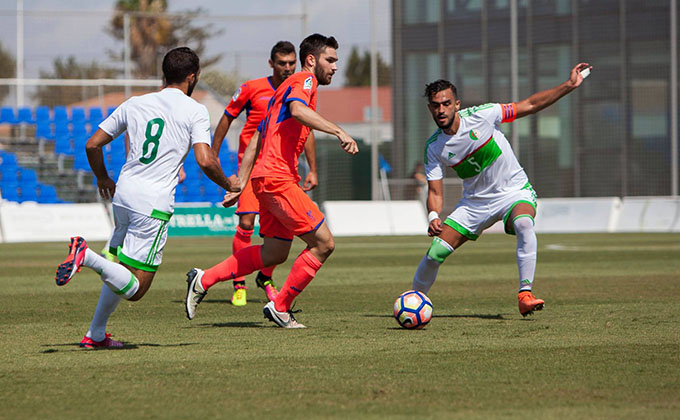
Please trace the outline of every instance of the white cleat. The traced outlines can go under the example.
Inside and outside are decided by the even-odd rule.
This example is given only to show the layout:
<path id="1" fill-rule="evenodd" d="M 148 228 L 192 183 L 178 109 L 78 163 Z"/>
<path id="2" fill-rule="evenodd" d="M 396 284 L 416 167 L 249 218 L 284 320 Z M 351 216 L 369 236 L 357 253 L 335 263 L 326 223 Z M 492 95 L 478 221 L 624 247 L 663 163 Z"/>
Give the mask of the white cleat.
<path id="1" fill-rule="evenodd" d="M 207 293 L 203 288 L 200 281 L 205 271 L 197 268 L 192 268 L 187 274 L 187 292 L 185 302 L 185 309 L 188 319 L 191 320 L 195 317 L 196 308 L 206 295 Z"/>
<path id="2" fill-rule="evenodd" d="M 275 309 L 274 301 L 270 301 L 264 307 L 263 311 L 265 318 L 275 323 L 279 326 L 283 328 L 306 328 L 305 325 L 298 323 L 293 315 L 293 311 L 280 312 Z"/>

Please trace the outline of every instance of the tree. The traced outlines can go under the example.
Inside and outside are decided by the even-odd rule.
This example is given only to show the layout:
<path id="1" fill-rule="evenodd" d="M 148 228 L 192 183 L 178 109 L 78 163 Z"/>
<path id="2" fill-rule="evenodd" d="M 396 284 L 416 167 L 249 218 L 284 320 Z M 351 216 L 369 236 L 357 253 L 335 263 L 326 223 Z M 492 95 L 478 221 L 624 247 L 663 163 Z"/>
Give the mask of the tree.
<path id="1" fill-rule="evenodd" d="M 51 79 L 87 79 L 114 78 L 117 73 L 115 69 L 102 67 L 94 61 L 90 63 L 78 63 L 74 56 L 70 56 L 66 59 L 58 58 L 54 60 L 52 72 L 40 70 L 40 78 Z M 81 101 L 98 95 L 97 88 L 92 88 L 65 86 L 40 86 L 34 95 L 34 99 L 41 104 L 52 107 L 58 105 L 66 105 Z"/>
<path id="2" fill-rule="evenodd" d="M 15 77 L 16 66 L 16 62 L 10 51 L 6 50 L 1 41 L 0 44 L 0 78 L 11 78 Z M 9 86 L 0 86 L 0 102 L 1 104 L 9 93 Z"/>
<path id="3" fill-rule="evenodd" d="M 358 48 L 353 46 L 346 67 L 345 75 L 346 79 L 346 86 L 370 86 L 370 65 L 371 61 L 369 52 L 365 51 L 362 57 L 360 54 Z M 379 53 L 377 55 L 378 85 L 383 86 L 391 84 L 391 67 L 385 63 Z"/>
<path id="4" fill-rule="evenodd" d="M 115 13 L 109 24 L 108 32 L 115 38 L 119 40 L 124 40 L 124 12 L 144 12 L 150 15 L 130 13 L 130 56 L 135 65 L 133 73 L 136 78 L 158 78 L 161 74 L 160 70 L 163 56 L 168 51 L 177 46 L 190 46 L 201 58 L 201 66 L 206 67 L 218 61 L 222 56 L 203 57 L 206 40 L 221 31 L 212 31 L 212 25 L 206 25 L 199 27 L 191 25 L 192 16 L 200 13 L 200 9 L 188 11 L 186 15 L 181 17 L 167 16 L 168 0 L 117 0 L 114 8 Z M 125 53 L 121 52 L 110 52 L 114 60 L 123 61 Z"/>
<path id="5" fill-rule="evenodd" d="M 199 78 L 199 84 L 208 86 L 212 90 L 226 100 L 230 99 L 237 89 L 245 80 L 244 80 L 234 73 L 229 73 L 217 70 L 212 69 L 208 70 L 202 71 Z"/>

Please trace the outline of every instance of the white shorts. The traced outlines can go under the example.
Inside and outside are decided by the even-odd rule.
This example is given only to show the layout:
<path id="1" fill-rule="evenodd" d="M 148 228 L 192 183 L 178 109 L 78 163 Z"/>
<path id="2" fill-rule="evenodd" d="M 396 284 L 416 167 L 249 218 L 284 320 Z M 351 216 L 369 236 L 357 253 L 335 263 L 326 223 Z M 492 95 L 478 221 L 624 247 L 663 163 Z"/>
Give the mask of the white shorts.
<path id="1" fill-rule="evenodd" d="M 110 252 L 116 255 L 121 262 L 131 267 L 150 272 L 156 272 L 162 261 L 163 248 L 167 240 L 167 226 L 169 217 L 157 218 L 141 214 L 120 206 L 113 205 L 113 211 L 115 227 L 110 240 Z"/>
<path id="2" fill-rule="evenodd" d="M 462 235 L 471 240 L 476 240 L 483 231 L 498 221 L 503 220 L 505 226 L 513 208 L 518 204 L 525 203 L 532 205 L 535 209 L 537 205 L 536 201 L 537 196 L 531 185 L 528 182 L 522 189 L 508 193 L 498 198 L 490 199 L 461 199 L 456 208 L 447 218 L 444 222 Z M 508 229 L 504 226 L 506 233 L 514 235 L 514 231 Z"/>

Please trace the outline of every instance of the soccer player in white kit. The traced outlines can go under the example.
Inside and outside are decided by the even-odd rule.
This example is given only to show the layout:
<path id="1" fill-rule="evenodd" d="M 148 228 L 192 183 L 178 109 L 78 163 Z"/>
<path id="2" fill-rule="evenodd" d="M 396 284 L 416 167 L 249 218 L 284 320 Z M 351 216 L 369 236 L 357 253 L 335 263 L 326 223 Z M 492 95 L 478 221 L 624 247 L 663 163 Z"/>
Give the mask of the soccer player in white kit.
<path id="1" fill-rule="evenodd" d="M 122 343 L 112 339 L 106 332 L 107 321 L 122 298 L 132 301 L 140 300 L 149 288 L 162 259 L 162 253 L 167 237 L 167 224 L 173 213 L 175 190 L 181 165 L 192 147 L 198 164 L 212 181 L 229 191 L 240 191 L 237 177 L 227 178 L 211 149 L 210 123 L 207 108 L 189 97 L 197 83 L 200 71 L 199 58 L 189 47 L 179 47 L 167 53 L 163 61 L 164 87 L 161 91 L 131 98 L 120 105 L 99 127 L 86 144 L 88 161 L 96 177 L 100 195 L 105 199 L 112 199 L 115 227 L 110 240 L 110 251 L 120 259 L 120 264 L 112 262 L 89 249 L 85 240 L 78 236 L 71 238 L 68 258 L 57 268 L 56 279 L 57 285 L 66 285 L 82 265 L 88 267 L 100 274 L 103 285 L 91 326 L 79 345 L 86 348 L 108 348 L 123 347 Z M 103 159 L 102 148 L 127 129 L 130 140 L 130 149 L 116 184 L 108 175 Z"/>
<path id="2" fill-rule="evenodd" d="M 455 86 L 445 80 L 438 80 L 426 86 L 425 95 L 428 100 L 428 108 L 439 129 L 426 141 L 425 162 L 428 191 L 427 203 L 429 224 L 428 235 L 436 237 L 418 266 L 411 288 L 427 294 L 435 280 L 439 267 L 454 250 L 469 240 L 476 240 L 482 231 L 502 219 L 506 233 L 517 235 L 517 260 L 519 275 L 518 307 L 523 317 L 543 308 L 545 301 L 534 297 L 532 290 L 536 263 L 537 241 L 534 229 L 534 219 L 536 212 L 536 195 L 525 173 L 500 129 L 500 124 L 535 113 L 552 104 L 581 85 L 585 76 L 582 71 L 593 68 L 586 63 L 580 63 L 572 69 L 568 80 L 551 89 L 537 93 L 518 103 L 482 105 L 460 110 L 460 101 Z M 442 221 L 440 215 L 443 205 L 443 170 L 450 166 L 463 181 L 463 196 L 453 212 Z"/>

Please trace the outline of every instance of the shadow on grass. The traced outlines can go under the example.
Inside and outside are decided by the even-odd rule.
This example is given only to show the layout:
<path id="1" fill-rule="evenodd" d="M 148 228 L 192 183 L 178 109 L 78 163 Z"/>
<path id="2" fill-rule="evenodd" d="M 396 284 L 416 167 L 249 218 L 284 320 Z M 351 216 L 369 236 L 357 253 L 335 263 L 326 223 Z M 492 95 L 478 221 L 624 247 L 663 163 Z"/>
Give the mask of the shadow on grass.
<path id="1" fill-rule="evenodd" d="M 201 305 L 208 303 L 209 304 L 224 304 L 231 305 L 231 301 L 228 299 L 205 299 L 201 301 Z M 248 303 L 260 304 L 265 305 L 269 301 L 261 299 L 247 299 Z M 171 303 L 179 303 L 183 304 L 186 302 L 183 300 L 172 300 Z"/>
<path id="2" fill-rule="evenodd" d="M 262 328 L 266 326 L 263 322 L 225 322 L 223 323 L 205 323 L 196 325 L 196 327 L 209 328 L 209 327 L 224 328 Z"/>
<path id="3" fill-rule="evenodd" d="M 39 353 L 46 354 L 60 352 L 78 352 L 101 351 L 115 351 L 134 350 L 143 347 L 181 347 L 194 345 L 198 345 L 200 343 L 187 343 L 165 344 L 150 343 L 132 344 L 123 342 L 123 348 L 96 348 L 88 349 L 79 347 L 79 343 L 46 344 L 42 345 L 42 347 L 51 347 Z M 67 349 L 57 349 L 52 347 L 70 347 Z"/>
<path id="4" fill-rule="evenodd" d="M 475 318 L 479 319 L 502 320 L 510 320 L 510 318 L 506 318 L 501 314 L 445 314 L 441 315 L 433 315 L 433 318 Z M 362 316 L 366 317 L 389 318 L 393 318 L 393 315 L 385 314 L 378 315 L 376 314 L 365 314 Z"/>

